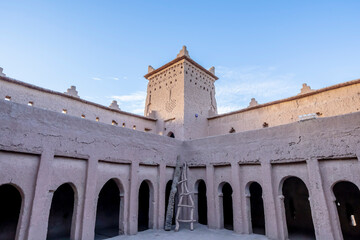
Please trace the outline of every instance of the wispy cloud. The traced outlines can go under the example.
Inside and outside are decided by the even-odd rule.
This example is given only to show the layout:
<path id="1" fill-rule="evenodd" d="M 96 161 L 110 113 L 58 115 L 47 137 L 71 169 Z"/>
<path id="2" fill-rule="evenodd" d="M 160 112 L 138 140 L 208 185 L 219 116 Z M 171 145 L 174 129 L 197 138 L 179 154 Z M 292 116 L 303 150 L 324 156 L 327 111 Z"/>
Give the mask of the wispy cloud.
<path id="1" fill-rule="evenodd" d="M 140 91 L 125 95 L 120 95 L 108 97 L 112 99 L 117 100 L 119 105 L 122 110 L 130 112 L 137 114 L 143 114 L 144 110 L 145 102 L 147 93 L 144 91 Z"/>
<path id="2" fill-rule="evenodd" d="M 263 103 L 295 95 L 299 92 L 301 85 L 296 83 L 294 74 L 288 73 L 282 73 L 275 67 L 267 67 L 251 66 L 239 68 L 230 68 L 221 66 L 217 68 L 217 75 L 221 78 L 216 84 L 216 96 L 218 107 L 218 112 L 221 113 L 237 110 L 247 107 L 252 97 L 255 98 L 259 103 Z"/>
<path id="3" fill-rule="evenodd" d="M 112 77 L 113 80 L 118 81 L 120 79 L 117 77 Z"/>
<path id="4" fill-rule="evenodd" d="M 96 81 L 101 81 L 102 79 L 98 77 L 93 77 L 92 79 Z"/>
<path id="5" fill-rule="evenodd" d="M 127 95 L 114 96 L 110 97 L 113 98 L 122 102 L 126 102 L 141 101 L 145 101 L 146 97 L 146 92 L 142 91 L 140 91 Z"/>

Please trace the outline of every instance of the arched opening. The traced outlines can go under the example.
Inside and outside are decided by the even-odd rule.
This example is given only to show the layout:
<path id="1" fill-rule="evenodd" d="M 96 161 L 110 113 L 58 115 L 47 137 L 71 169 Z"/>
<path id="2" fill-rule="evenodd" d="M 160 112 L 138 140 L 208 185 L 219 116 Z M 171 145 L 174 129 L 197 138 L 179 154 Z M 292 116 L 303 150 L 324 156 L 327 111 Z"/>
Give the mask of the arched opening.
<path id="1" fill-rule="evenodd" d="M 206 189 L 206 185 L 204 181 L 202 180 L 201 179 L 198 183 L 197 190 L 197 201 L 198 219 L 198 223 L 205 225 L 207 225 L 207 202 Z"/>
<path id="2" fill-rule="evenodd" d="M 150 189 L 149 184 L 145 181 L 143 181 L 140 186 L 139 190 L 138 205 L 138 231 L 143 231 L 149 229 L 149 220 L 150 200 Z"/>
<path id="3" fill-rule="evenodd" d="M 311 213 L 311 209 L 309 199 L 309 195 L 308 190 L 304 182 L 300 179 L 296 177 L 288 177 L 284 182 L 282 187 L 282 191 L 284 198 L 284 203 L 286 215 L 286 222 L 288 231 L 288 235 L 290 239 L 295 238 L 300 238 L 315 239 L 315 234 L 313 222 Z"/>
<path id="4" fill-rule="evenodd" d="M 103 239 L 119 235 L 122 231 L 119 226 L 120 210 L 120 191 L 118 185 L 113 178 L 105 183 L 100 192 L 98 198 L 97 209 L 96 213 L 95 234 L 95 239 Z"/>
<path id="5" fill-rule="evenodd" d="M 171 193 L 172 182 L 174 181 L 170 180 L 169 180 L 166 185 L 165 202 L 165 218 L 166 220 L 167 209 L 169 201 L 170 191 Z M 173 218 L 172 216 L 172 225 L 175 225 L 175 217 L 176 215 L 175 210 L 177 195 L 177 194 L 176 192 L 174 199 Z"/>
<path id="6" fill-rule="evenodd" d="M 175 136 L 173 132 L 169 132 L 167 135 L 168 137 L 175 138 Z"/>
<path id="7" fill-rule="evenodd" d="M 48 223 L 47 239 L 71 239 L 71 231 L 73 214 L 74 206 L 75 194 L 73 188 L 70 184 L 66 183 L 59 186 L 56 190 L 53 195 L 50 211 Z"/>
<path id="8" fill-rule="evenodd" d="M 355 184 L 346 181 L 342 181 L 335 184 L 333 188 L 334 194 L 336 198 L 335 204 L 336 203 L 339 219 L 344 240 L 351 240 L 360 239 L 360 192 L 358 188 Z"/>
<path id="9" fill-rule="evenodd" d="M 19 220 L 20 212 L 21 212 L 22 198 L 20 192 L 12 185 L 8 184 L 0 185 L 0 239 L 16 239 L 17 228 Z"/>
<path id="10" fill-rule="evenodd" d="M 233 206 L 232 195 L 233 191 L 231 186 L 229 183 L 225 183 L 222 187 L 223 205 L 223 218 L 224 228 L 229 230 L 233 230 Z"/>
<path id="11" fill-rule="evenodd" d="M 254 233 L 261 234 L 265 235 L 265 226 L 264 207 L 262 195 L 262 188 L 260 184 L 256 182 L 252 182 L 249 187 L 250 197 L 251 218 L 252 232 Z"/>

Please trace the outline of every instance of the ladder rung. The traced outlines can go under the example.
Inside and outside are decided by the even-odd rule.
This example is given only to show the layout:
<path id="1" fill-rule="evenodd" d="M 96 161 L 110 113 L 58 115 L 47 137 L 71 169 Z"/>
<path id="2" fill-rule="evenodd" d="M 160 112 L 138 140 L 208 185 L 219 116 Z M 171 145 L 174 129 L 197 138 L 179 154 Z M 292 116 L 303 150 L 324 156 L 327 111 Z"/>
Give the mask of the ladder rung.
<path id="1" fill-rule="evenodd" d="M 178 205 L 178 207 L 186 207 L 193 208 L 193 206 L 189 205 Z"/>
<path id="2" fill-rule="evenodd" d="M 183 179 L 185 180 L 178 181 L 178 185 L 179 184 L 183 182 L 186 182 L 187 180 L 188 179 Z"/>
<path id="3" fill-rule="evenodd" d="M 176 221 L 181 222 L 196 222 L 196 220 L 183 220 L 179 219 Z"/>
<path id="4" fill-rule="evenodd" d="M 181 193 L 180 196 L 185 195 L 189 195 L 193 193 L 191 192 L 187 192 L 189 193 Z"/>

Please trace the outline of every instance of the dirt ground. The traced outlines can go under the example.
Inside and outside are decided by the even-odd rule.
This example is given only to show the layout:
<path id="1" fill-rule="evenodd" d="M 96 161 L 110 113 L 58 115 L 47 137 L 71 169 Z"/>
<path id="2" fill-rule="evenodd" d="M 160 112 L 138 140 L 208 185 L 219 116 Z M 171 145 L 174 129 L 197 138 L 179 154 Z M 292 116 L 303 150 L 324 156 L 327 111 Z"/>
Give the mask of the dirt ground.
<path id="1" fill-rule="evenodd" d="M 215 230 L 209 229 L 205 226 L 200 224 L 195 224 L 194 231 L 190 231 L 187 226 L 182 227 L 179 232 L 159 230 L 148 230 L 140 232 L 136 235 L 128 236 L 119 236 L 112 238 L 108 238 L 114 240 L 150 240 L 154 239 L 171 240 L 185 240 L 189 239 L 196 240 L 217 240 L 221 239 L 232 240 L 269 240 L 268 238 L 262 235 L 253 234 L 247 235 L 236 234 L 232 231 L 224 229 L 219 230 Z"/>

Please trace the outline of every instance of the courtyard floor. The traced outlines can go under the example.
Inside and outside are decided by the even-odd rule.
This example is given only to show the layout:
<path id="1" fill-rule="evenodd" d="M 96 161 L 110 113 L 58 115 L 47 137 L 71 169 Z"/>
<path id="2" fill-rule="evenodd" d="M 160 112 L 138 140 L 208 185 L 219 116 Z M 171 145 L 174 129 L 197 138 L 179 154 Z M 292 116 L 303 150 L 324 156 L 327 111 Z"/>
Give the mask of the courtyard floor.
<path id="1" fill-rule="evenodd" d="M 195 224 L 194 231 L 190 231 L 187 226 L 180 228 L 179 232 L 159 230 L 148 230 L 140 232 L 136 235 L 128 236 L 119 236 L 108 239 L 111 240 L 151 240 L 155 239 L 170 240 L 185 240 L 189 239 L 198 240 L 217 240 L 221 239 L 232 240 L 268 240 L 268 238 L 262 235 L 253 234 L 247 235 L 236 234 L 232 231 L 224 229 L 219 230 L 215 230 L 209 229 L 205 226 L 200 224 Z"/>

